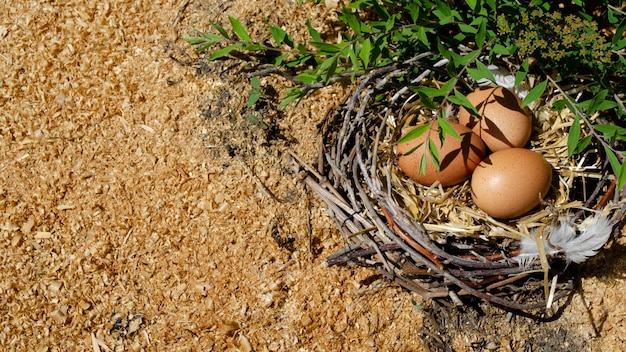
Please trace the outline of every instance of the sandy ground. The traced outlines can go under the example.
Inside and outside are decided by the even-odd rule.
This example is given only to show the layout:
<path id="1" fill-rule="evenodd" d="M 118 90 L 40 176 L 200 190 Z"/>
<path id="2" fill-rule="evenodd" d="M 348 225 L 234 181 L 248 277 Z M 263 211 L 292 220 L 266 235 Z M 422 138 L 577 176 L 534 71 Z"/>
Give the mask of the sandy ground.
<path id="1" fill-rule="evenodd" d="M 504 312 L 487 307 L 450 312 L 381 280 L 370 268 L 324 267 L 324 258 L 343 245 L 323 206 L 288 169 L 286 154 L 289 149 L 312 162 L 318 150 L 317 126 L 327 112 L 349 91 L 348 87 L 333 87 L 319 92 L 294 109 L 257 111 L 272 128 L 263 130 L 247 122 L 247 85 L 242 66 L 236 59 L 200 65 L 180 36 L 192 34 L 194 28 L 209 29 L 209 21 L 227 24 L 227 14 L 243 20 L 255 38 L 264 36 L 263 20 L 281 25 L 296 36 L 306 33 L 305 20 L 309 18 L 318 30 L 333 35 L 333 16 L 321 5 L 296 6 L 295 1 L 233 1 L 228 0 L 157 1 L 0 1 L 0 261 L 0 346 L 6 351 L 205 351 L 209 350 L 304 351 L 411 351 L 626 350 L 626 306 L 622 297 L 626 286 L 625 235 L 618 236 L 603 253 L 581 269 L 581 286 L 557 320 L 542 323 L 518 316 L 506 322 Z M 288 83 L 270 77 L 261 81 L 278 92 Z"/>

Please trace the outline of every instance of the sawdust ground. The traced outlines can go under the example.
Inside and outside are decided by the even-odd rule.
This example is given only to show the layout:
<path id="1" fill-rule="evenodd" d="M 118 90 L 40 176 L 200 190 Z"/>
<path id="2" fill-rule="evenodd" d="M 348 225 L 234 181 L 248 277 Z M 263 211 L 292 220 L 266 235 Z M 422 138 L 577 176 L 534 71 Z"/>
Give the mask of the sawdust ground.
<path id="1" fill-rule="evenodd" d="M 227 24 L 227 14 L 244 20 L 254 38 L 264 36 L 262 20 L 281 25 L 296 36 L 305 34 L 307 17 L 320 31 L 334 35 L 333 16 L 321 5 L 296 6 L 293 1 L 77 1 L 1 1 L 0 6 L 0 231 L 0 346 L 9 351 L 128 350 L 132 351 L 237 350 L 446 350 L 626 350 L 626 309 L 622 298 L 626 280 L 623 235 L 583 270 L 581 288 L 557 321 L 541 323 L 517 316 L 507 323 L 502 312 L 485 306 L 460 312 L 448 312 L 381 280 L 369 268 L 324 268 L 324 258 L 343 245 L 321 203 L 310 194 L 289 170 L 285 156 L 288 149 L 313 162 L 317 151 L 317 123 L 349 90 L 340 86 L 323 90 L 293 109 L 258 111 L 272 128 L 265 130 L 248 123 L 245 105 L 247 84 L 237 61 L 182 65 L 168 56 L 192 63 L 196 58 L 179 36 L 192 34 L 192 28 L 208 29 L 210 21 Z M 263 86 L 280 91 L 287 82 L 267 77 Z"/>

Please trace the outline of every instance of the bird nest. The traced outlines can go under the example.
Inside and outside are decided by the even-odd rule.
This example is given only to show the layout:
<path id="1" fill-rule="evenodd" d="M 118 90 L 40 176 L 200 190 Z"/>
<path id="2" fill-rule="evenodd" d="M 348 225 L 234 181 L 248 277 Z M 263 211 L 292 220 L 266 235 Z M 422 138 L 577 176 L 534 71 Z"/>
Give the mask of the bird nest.
<path id="1" fill-rule="evenodd" d="M 623 218 L 626 207 L 624 192 L 616 191 L 610 165 L 597 143 L 592 143 L 581 153 L 568 157 L 567 133 L 576 116 L 567 110 L 553 112 L 550 105 L 561 97 L 558 90 L 549 91 L 530 107 L 534 129 L 529 148 L 543 155 L 553 168 L 553 180 L 550 192 L 538 208 L 521 218 L 503 221 L 490 217 L 472 203 L 469 181 L 450 187 L 420 185 L 404 175 L 397 167 L 394 148 L 403 128 L 430 117 L 434 113 L 421 105 L 418 97 L 411 92 L 410 86 L 425 85 L 437 88 L 441 85 L 434 79 L 438 64 L 429 67 L 420 61 L 425 55 L 403 63 L 378 69 L 361 78 L 357 87 L 341 106 L 328 114 L 322 127 L 317 166 L 309 166 L 295 155 L 294 165 L 307 185 L 326 203 L 328 210 L 344 240 L 345 248 L 327 257 L 327 265 L 354 264 L 375 267 L 385 278 L 425 297 L 452 306 L 483 300 L 512 311 L 553 311 L 574 288 L 575 276 L 569 262 L 582 262 L 600 249 Z M 457 89 L 467 94 L 478 84 L 468 77 L 457 82 Z M 454 116 L 456 108 L 450 108 L 450 115 Z"/>

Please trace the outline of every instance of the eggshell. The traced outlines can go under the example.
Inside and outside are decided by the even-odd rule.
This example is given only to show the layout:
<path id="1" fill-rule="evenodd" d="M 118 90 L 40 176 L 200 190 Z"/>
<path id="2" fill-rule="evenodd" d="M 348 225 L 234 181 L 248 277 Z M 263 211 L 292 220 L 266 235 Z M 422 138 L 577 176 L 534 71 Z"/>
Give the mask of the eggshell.
<path id="1" fill-rule="evenodd" d="M 532 130 L 532 121 L 530 116 L 521 107 L 521 101 L 514 93 L 503 87 L 490 87 L 488 88 L 480 88 L 467 95 L 468 100 L 475 106 L 482 118 L 480 119 L 471 115 L 465 108 L 461 107 L 458 115 L 459 123 L 472 129 L 474 133 L 478 134 L 487 146 L 493 152 L 508 148 L 523 147 L 529 140 Z"/>
<path id="2" fill-rule="evenodd" d="M 552 179 L 552 168 L 544 158 L 539 154 L 530 150 L 521 148 L 510 148 L 495 152 L 483 160 L 474 171 L 471 182 L 472 199 L 477 206 L 493 217 L 507 219 L 518 217 L 536 207 L 549 191 Z"/>
<path id="3" fill-rule="evenodd" d="M 430 133 L 426 132 L 415 139 L 396 145 L 396 154 L 398 158 L 398 166 L 405 174 L 419 183 L 429 186 L 438 181 L 444 186 L 448 186 L 460 183 L 468 179 L 475 168 L 485 155 L 485 146 L 478 136 L 468 128 L 456 123 L 449 123 L 461 137 L 461 141 L 447 134 L 442 145 L 439 138 L 437 122 L 433 122 L 430 128 Z M 424 153 L 425 141 L 430 137 L 437 149 L 440 161 L 440 169 L 438 172 L 428 154 L 426 160 L 426 170 L 424 174 L 419 174 L 421 158 Z M 408 155 L 404 155 L 416 147 L 420 146 Z"/>

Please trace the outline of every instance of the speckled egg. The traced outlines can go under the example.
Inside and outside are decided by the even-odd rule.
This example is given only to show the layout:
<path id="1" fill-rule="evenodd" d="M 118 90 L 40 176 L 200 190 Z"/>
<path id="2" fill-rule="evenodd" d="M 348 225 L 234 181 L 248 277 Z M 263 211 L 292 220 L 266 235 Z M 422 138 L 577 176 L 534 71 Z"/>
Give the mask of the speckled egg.
<path id="1" fill-rule="evenodd" d="M 481 116 L 481 119 L 471 115 L 467 110 L 461 107 L 458 115 L 459 123 L 468 127 L 478 134 L 489 149 L 493 152 L 508 148 L 523 147 L 529 140 L 532 130 L 532 119 L 524 110 L 521 106 L 521 101 L 514 93 L 507 89 L 502 87 L 489 87 L 487 88 L 480 88 L 467 95 L 468 100 L 474 105 Z"/>
<path id="2" fill-rule="evenodd" d="M 408 176 L 421 184 L 429 186 L 438 181 L 444 186 L 448 186 L 460 183 L 468 179 L 475 168 L 485 155 L 485 147 L 481 139 L 468 128 L 456 123 L 449 123 L 462 139 L 457 139 L 450 135 L 446 135 L 443 146 L 439 138 L 437 122 L 433 122 L 430 128 L 430 132 L 426 132 L 417 138 L 397 145 L 396 150 L 398 167 Z M 420 166 L 425 150 L 425 142 L 429 138 L 433 141 L 439 155 L 440 165 L 439 172 L 427 154 L 425 172 L 420 174 Z"/>
<path id="3" fill-rule="evenodd" d="M 472 199 L 477 206 L 485 212 L 493 217 L 505 219 L 515 218 L 523 215 L 536 207 L 549 191 L 552 179 L 552 169 L 549 163 L 539 154 L 531 150 L 520 148 L 510 148 L 495 152 L 483 160 L 477 167 L 472 175 L 471 186 Z"/>

